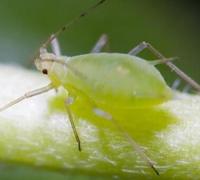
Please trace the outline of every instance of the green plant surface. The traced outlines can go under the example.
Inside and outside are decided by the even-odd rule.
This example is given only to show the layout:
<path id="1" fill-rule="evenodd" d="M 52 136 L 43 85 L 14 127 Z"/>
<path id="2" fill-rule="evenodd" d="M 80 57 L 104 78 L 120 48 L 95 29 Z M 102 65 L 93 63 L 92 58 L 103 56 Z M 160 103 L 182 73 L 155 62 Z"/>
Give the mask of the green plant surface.
<path id="1" fill-rule="evenodd" d="M 131 179 L 135 178 L 150 179 L 191 179 L 200 177 L 199 159 L 200 155 L 200 147 L 199 132 L 200 123 L 199 119 L 200 107 L 200 97 L 197 95 L 191 95 L 174 92 L 174 98 L 171 100 L 151 109 L 138 109 L 133 112 L 128 112 L 120 111 L 116 112 L 118 119 L 118 123 L 122 125 L 126 131 L 143 148 L 145 153 L 156 163 L 156 167 L 160 173 L 159 177 L 149 168 L 140 156 L 135 152 L 119 130 L 114 128 L 111 122 L 89 116 L 88 119 L 77 118 L 75 123 L 81 139 L 83 150 L 79 153 L 75 139 L 66 115 L 67 114 L 60 110 L 60 103 L 62 99 L 62 94 L 58 94 L 53 90 L 45 94 L 28 99 L 0 113 L 0 159 L 1 163 L 0 172 L 0 179 L 19 179 L 23 177 L 31 179 L 84 179 Z M 19 96 L 28 91 L 48 84 L 48 79 L 41 74 L 18 67 L 1 65 L 0 70 L 1 95 L 0 100 L 1 105 Z"/>

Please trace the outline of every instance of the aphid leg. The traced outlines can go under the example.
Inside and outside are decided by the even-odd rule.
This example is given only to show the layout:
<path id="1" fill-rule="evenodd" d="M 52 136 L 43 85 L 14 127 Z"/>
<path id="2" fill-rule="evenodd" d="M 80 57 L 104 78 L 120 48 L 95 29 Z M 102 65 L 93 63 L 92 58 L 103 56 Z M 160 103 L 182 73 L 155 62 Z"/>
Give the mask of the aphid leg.
<path id="1" fill-rule="evenodd" d="M 156 167 L 155 168 L 155 163 L 146 155 L 140 145 L 139 145 L 133 140 L 134 139 L 130 137 L 129 134 L 124 131 L 122 131 L 124 135 L 129 141 L 132 145 L 133 147 L 143 160 L 147 163 L 150 168 L 152 168 L 152 169 L 156 174 L 157 175 L 159 176 L 160 174 Z"/>
<path id="2" fill-rule="evenodd" d="M 155 60 L 149 61 L 149 63 L 155 66 L 161 64 L 165 64 L 166 62 L 173 61 L 177 59 L 177 57 L 170 57 L 172 58 L 167 58 L 163 60 L 164 59 Z"/>
<path id="3" fill-rule="evenodd" d="M 65 104 L 66 109 L 70 122 L 72 129 L 78 145 L 78 150 L 81 151 L 82 150 L 81 146 L 81 142 L 77 131 L 74 123 L 73 118 L 69 105 L 71 104 L 70 99 L 66 99 Z"/>
<path id="4" fill-rule="evenodd" d="M 169 61 L 164 63 L 182 79 L 186 82 L 192 87 L 198 91 L 200 92 L 200 85 L 186 74 L 171 62 Z M 141 43 L 130 51 L 129 54 L 134 55 L 138 54 L 140 52 L 144 49 L 146 48 L 148 49 L 156 56 L 160 59 L 166 60 L 167 58 L 163 55 L 149 43 L 145 42 L 143 42 Z"/>
<path id="5" fill-rule="evenodd" d="M 145 154 L 143 150 L 140 146 L 141 145 L 137 144 L 135 140 L 131 137 L 130 136 L 119 124 L 112 116 L 112 115 L 108 113 L 103 110 L 98 108 L 94 108 L 94 110 L 93 110 L 95 114 L 104 118 L 108 120 L 111 120 L 115 126 L 123 135 L 129 142 L 130 144 L 136 152 L 147 164 L 158 176 L 159 174 L 159 173 L 155 166 L 153 161 Z"/>
<path id="6" fill-rule="evenodd" d="M 176 79 L 173 83 L 171 87 L 173 90 L 177 90 L 181 83 L 181 81 L 178 77 L 178 79 Z M 185 85 L 182 91 L 182 92 L 187 93 L 191 90 L 191 86 L 188 84 L 186 85 Z"/>
<path id="7" fill-rule="evenodd" d="M 97 53 L 101 52 L 104 47 L 108 44 L 108 36 L 106 34 L 102 34 L 98 40 L 93 48 L 92 47 L 91 53 Z"/>
<path id="8" fill-rule="evenodd" d="M 119 125 L 116 121 L 115 119 L 111 119 L 115 122 L 114 123 L 116 126 L 120 131 L 121 132 L 123 133 L 125 138 L 129 141 L 133 148 L 137 153 L 147 164 L 156 174 L 156 175 L 160 175 L 159 172 L 155 166 L 154 162 L 146 155 L 140 145 L 136 143 L 136 141 L 131 137 L 130 136 L 124 129 L 120 126 Z"/>
<path id="9" fill-rule="evenodd" d="M 56 38 L 52 39 L 51 44 L 51 48 L 53 53 L 57 56 L 61 56 L 61 51 L 59 43 L 57 38 L 55 37 Z M 51 37 L 55 36 L 53 34 L 52 33 Z"/>
<path id="10" fill-rule="evenodd" d="M 146 44 L 143 42 L 139 44 L 138 45 L 128 52 L 128 54 L 133 55 L 137 55 L 138 54 L 146 48 L 147 48 Z"/>
<path id="11" fill-rule="evenodd" d="M 190 89 L 191 91 L 191 87 L 188 83 L 183 89 L 182 92 L 187 93 L 189 93 Z"/>
<path id="12" fill-rule="evenodd" d="M 30 91 L 26 93 L 22 96 L 8 103 L 4 106 L 0 108 L 0 111 L 2 111 L 20 102 L 25 99 L 41 94 L 46 92 L 54 88 L 52 85 L 53 84 L 50 84 L 46 86 L 32 91 Z"/>
<path id="13" fill-rule="evenodd" d="M 173 90 L 177 90 L 180 85 L 181 81 L 179 78 L 177 79 L 173 82 L 173 83 L 171 87 Z"/>

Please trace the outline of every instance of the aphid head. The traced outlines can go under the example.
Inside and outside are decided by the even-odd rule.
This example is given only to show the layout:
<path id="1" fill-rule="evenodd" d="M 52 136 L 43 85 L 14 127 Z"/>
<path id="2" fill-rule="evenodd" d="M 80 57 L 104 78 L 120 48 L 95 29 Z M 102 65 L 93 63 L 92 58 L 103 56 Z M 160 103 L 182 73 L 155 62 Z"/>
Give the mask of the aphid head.
<path id="1" fill-rule="evenodd" d="M 48 54 L 47 49 L 48 45 L 52 43 L 52 41 L 56 39 L 61 33 L 65 31 L 72 25 L 79 21 L 79 19 L 80 19 L 88 15 L 92 10 L 96 9 L 99 5 L 103 4 L 106 0 L 99 0 L 98 2 L 86 9 L 80 14 L 76 17 L 70 21 L 70 22 L 63 26 L 54 33 L 45 41 L 44 42 L 37 53 L 36 54 L 35 62 L 36 68 L 44 74 L 48 74 L 50 70 L 51 71 L 53 62 L 56 62 L 63 65 L 67 66 L 67 64 L 61 61 L 57 61 L 60 58 L 58 58 L 55 54 L 49 53 Z M 39 58 L 38 56 L 39 54 Z M 71 69 L 72 71 L 72 68 Z"/>
<path id="2" fill-rule="evenodd" d="M 53 53 L 49 53 L 45 51 L 42 52 L 41 51 L 39 57 L 35 59 L 35 64 L 37 69 L 44 74 L 46 74 L 46 76 L 51 69 L 52 65 L 56 58 L 56 57 Z"/>

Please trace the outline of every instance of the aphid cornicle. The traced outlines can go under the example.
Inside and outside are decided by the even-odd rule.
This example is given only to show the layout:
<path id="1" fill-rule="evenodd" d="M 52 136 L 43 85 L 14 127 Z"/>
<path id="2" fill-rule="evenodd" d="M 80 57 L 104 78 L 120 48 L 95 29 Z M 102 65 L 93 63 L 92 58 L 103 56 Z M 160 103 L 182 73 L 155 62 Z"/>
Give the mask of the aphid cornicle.
<path id="1" fill-rule="evenodd" d="M 113 53 L 99 53 L 104 44 L 101 38 L 91 53 L 72 57 L 62 56 L 58 53 L 58 47 L 54 42 L 60 33 L 67 29 L 72 24 L 81 18 L 88 14 L 88 12 L 104 2 L 106 0 L 102 0 L 88 9 L 83 13 L 49 37 L 42 45 L 35 60 L 35 64 L 38 70 L 49 77 L 51 83 L 44 87 L 29 92 L 0 108 L 1 111 L 27 98 L 44 93 L 52 89 L 56 89 L 62 86 L 67 91 L 70 98 L 66 96 L 65 101 L 66 108 L 78 145 L 79 150 L 81 150 L 81 142 L 73 122 L 72 112 L 70 108 L 71 103 L 75 106 L 83 105 L 74 99 L 74 95 L 79 97 L 79 99 L 85 99 L 81 102 L 88 101 L 91 107 L 90 112 L 105 119 L 111 120 L 119 130 L 123 133 L 124 137 L 128 140 L 135 150 L 158 175 L 159 173 L 155 167 L 150 158 L 146 156 L 140 147 L 116 121 L 109 109 L 132 109 L 140 107 L 150 107 L 159 104 L 172 98 L 173 94 L 171 89 L 167 85 L 159 71 L 155 68 L 155 64 L 164 63 L 174 70 L 180 77 L 186 81 L 193 87 L 200 91 L 200 86 L 179 69 L 153 47 L 148 43 L 143 42 L 137 46 L 127 54 Z M 141 51 L 146 48 L 150 49 L 160 60 L 156 61 L 147 61 L 136 56 Z M 47 47 L 51 42 L 53 45 L 53 53 L 47 53 Z"/>

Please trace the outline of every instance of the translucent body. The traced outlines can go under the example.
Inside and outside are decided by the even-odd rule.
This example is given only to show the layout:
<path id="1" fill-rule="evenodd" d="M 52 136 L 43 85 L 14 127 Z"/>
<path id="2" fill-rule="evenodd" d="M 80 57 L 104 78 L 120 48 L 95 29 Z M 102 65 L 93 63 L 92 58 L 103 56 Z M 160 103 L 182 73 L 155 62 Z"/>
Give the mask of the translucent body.
<path id="1" fill-rule="evenodd" d="M 72 57 L 68 59 L 67 63 L 72 69 L 76 70 L 77 73 L 58 63 L 54 63 L 51 67 L 49 72 L 49 76 L 51 80 L 55 86 L 62 86 L 68 90 L 69 94 L 87 97 L 89 101 L 93 101 L 97 106 L 102 107 L 133 108 L 144 107 L 158 104 L 164 102 L 172 97 L 172 93 L 170 89 L 165 82 L 160 73 L 150 62 L 137 57 L 125 54 L 113 53 L 99 53 L 97 54 L 88 54 L 77 56 Z"/>

